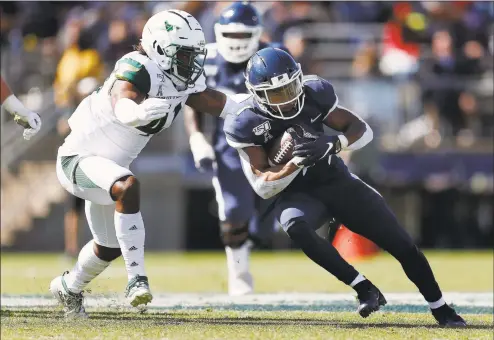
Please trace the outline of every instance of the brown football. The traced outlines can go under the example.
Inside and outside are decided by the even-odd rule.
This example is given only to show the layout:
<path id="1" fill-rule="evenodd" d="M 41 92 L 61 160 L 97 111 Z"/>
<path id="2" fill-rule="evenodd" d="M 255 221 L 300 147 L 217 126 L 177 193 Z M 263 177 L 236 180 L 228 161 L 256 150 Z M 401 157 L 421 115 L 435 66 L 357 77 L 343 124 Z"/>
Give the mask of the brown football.
<path id="1" fill-rule="evenodd" d="M 292 154 L 294 146 L 294 141 L 292 137 L 288 132 L 284 132 L 284 134 L 274 139 L 270 144 L 268 148 L 268 158 L 272 166 L 273 165 L 287 164 L 292 158 Z"/>

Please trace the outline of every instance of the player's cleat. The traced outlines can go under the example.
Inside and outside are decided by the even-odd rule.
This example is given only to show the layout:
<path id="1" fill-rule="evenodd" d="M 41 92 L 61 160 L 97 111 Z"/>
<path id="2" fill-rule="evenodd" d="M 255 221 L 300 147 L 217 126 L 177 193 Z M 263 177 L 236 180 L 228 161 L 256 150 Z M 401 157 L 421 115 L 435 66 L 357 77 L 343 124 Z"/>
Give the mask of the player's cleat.
<path id="1" fill-rule="evenodd" d="M 64 308 L 65 316 L 67 318 L 87 318 L 88 316 L 85 311 L 83 304 L 83 297 L 82 293 L 74 293 L 69 290 L 66 284 L 64 277 L 65 274 L 68 274 L 68 270 L 61 275 L 57 277 L 51 281 L 50 286 L 50 290 L 53 295 Z"/>
<path id="2" fill-rule="evenodd" d="M 228 283 L 228 291 L 230 296 L 240 296 L 249 294 L 253 292 L 253 280 L 252 275 L 248 272 L 242 273 L 237 276 L 230 276 Z"/>
<path id="3" fill-rule="evenodd" d="M 357 311 L 363 318 L 367 317 L 372 313 L 379 310 L 381 306 L 388 304 L 385 298 L 378 288 L 373 285 L 370 281 L 367 280 L 361 283 L 369 285 L 365 289 L 361 290 L 358 295 L 359 305 Z"/>
<path id="4" fill-rule="evenodd" d="M 440 326 L 449 327 L 466 327 L 466 323 L 462 317 L 458 315 L 454 309 L 445 303 L 444 305 L 438 308 L 431 309 L 432 314 L 437 321 Z"/>
<path id="5" fill-rule="evenodd" d="M 137 275 L 132 279 L 130 280 L 126 288 L 125 296 L 130 304 L 134 307 L 142 308 L 142 305 L 146 305 L 152 301 L 153 297 L 150 290 L 147 276 L 141 276 Z"/>

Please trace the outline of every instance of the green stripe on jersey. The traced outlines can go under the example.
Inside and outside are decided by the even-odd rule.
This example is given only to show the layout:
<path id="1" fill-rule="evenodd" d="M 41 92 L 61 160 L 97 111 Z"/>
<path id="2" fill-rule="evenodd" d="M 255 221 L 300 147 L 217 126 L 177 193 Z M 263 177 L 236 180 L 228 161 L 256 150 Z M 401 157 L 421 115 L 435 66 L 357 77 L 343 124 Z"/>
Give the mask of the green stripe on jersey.
<path id="1" fill-rule="evenodd" d="M 143 64 L 142 64 L 135 60 L 128 58 L 126 58 L 119 61 L 115 71 L 115 76 L 117 79 L 127 81 L 133 84 L 141 93 L 148 94 L 151 86 L 151 82 L 149 74 Z"/>

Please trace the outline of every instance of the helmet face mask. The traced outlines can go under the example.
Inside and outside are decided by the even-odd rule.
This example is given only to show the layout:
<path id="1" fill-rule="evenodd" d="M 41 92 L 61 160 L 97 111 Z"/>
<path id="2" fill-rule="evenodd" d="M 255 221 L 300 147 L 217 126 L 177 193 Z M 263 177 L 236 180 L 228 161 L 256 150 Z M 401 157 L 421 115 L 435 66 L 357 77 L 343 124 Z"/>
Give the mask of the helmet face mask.
<path id="1" fill-rule="evenodd" d="M 202 73 L 206 55 L 207 53 L 206 49 L 198 49 L 172 44 L 167 47 L 164 52 L 171 61 L 170 70 L 173 71 L 169 73 L 174 77 L 188 86 L 195 83 Z"/>
<path id="2" fill-rule="evenodd" d="M 290 80 L 283 85 L 274 88 L 272 85 L 260 86 L 253 88 L 255 98 L 261 106 L 263 106 L 267 113 L 276 118 L 285 120 L 294 118 L 300 113 L 303 107 L 305 97 L 304 95 L 302 83 L 302 73 L 300 70 L 294 74 Z M 287 74 L 284 74 L 285 81 L 289 79 Z"/>
<path id="3" fill-rule="evenodd" d="M 245 62 L 258 50 L 260 38 L 263 30 L 261 24 L 260 16 L 255 8 L 251 5 L 247 3 L 241 3 L 237 2 L 224 10 L 214 28 L 218 51 L 227 62 L 234 63 L 241 63 Z"/>
<path id="4" fill-rule="evenodd" d="M 200 25 L 191 15 L 183 11 L 175 10 L 168 10 L 156 14 L 149 19 L 144 28 L 141 41 L 141 44 L 148 57 L 156 63 L 162 70 L 167 72 L 175 86 L 180 91 L 193 86 L 202 73 L 206 54 L 204 34 Z"/>

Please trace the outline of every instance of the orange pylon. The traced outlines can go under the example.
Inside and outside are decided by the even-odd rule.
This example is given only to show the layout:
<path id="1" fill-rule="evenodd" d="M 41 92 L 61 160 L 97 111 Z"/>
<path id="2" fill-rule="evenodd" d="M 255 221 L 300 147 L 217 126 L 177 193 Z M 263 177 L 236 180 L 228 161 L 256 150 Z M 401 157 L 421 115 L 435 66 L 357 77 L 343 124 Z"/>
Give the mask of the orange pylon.
<path id="1" fill-rule="evenodd" d="M 338 251 L 343 258 L 348 261 L 352 261 L 370 257 L 377 254 L 379 252 L 379 248 L 371 241 L 349 230 L 345 226 L 341 225 L 337 232 L 332 244 Z"/>

